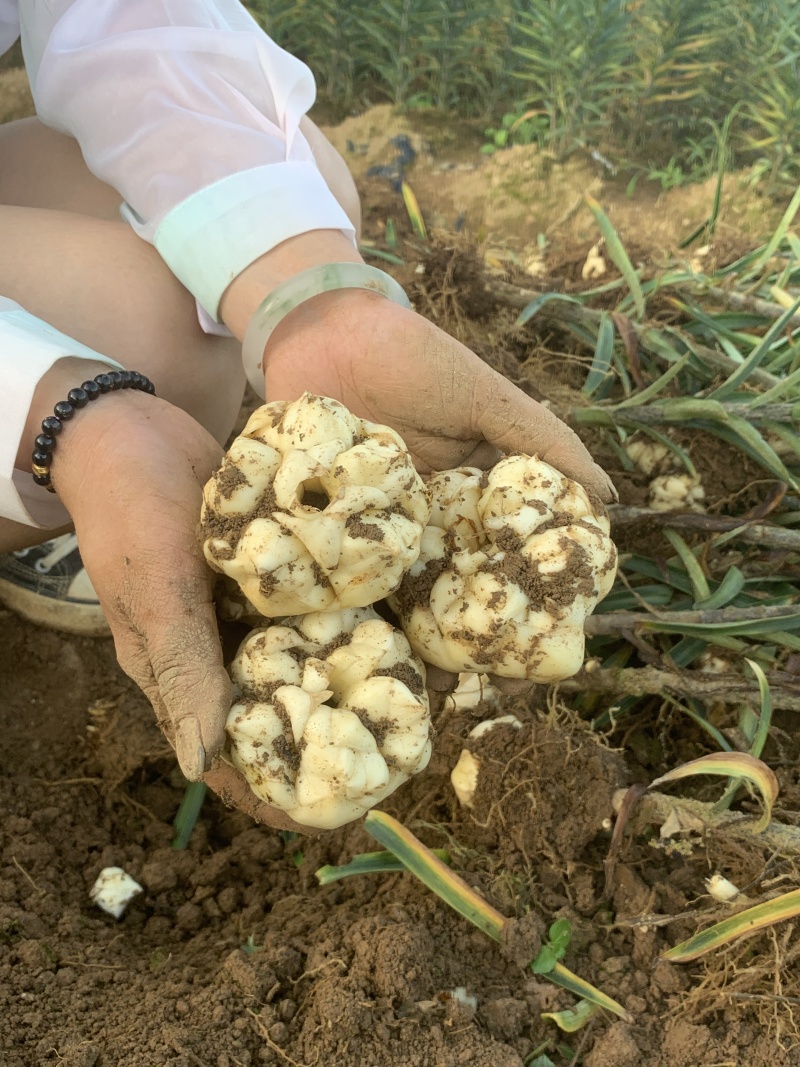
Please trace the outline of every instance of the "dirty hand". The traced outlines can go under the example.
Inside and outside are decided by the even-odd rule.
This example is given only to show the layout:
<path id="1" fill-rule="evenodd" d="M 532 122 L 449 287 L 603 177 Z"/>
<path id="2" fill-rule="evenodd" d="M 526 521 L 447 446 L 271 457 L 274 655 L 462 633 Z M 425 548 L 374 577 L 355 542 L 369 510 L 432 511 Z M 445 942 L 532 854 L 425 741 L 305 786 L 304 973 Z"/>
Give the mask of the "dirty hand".
<path id="1" fill-rule="evenodd" d="M 497 461 L 499 450 L 535 454 L 610 502 L 616 496 L 610 479 L 594 461 L 576 434 L 550 411 L 526 395 L 467 348 L 421 316 L 372 293 L 348 290 L 319 296 L 287 317 L 267 344 L 265 363 L 266 399 L 294 399 L 305 390 L 339 399 L 358 416 L 390 425 L 403 436 L 418 466 L 424 471 L 465 465 L 487 467 Z"/>
<path id="2" fill-rule="evenodd" d="M 111 627 L 120 665 L 147 695 L 188 779 L 203 779 L 228 802 L 272 826 L 298 829 L 284 814 L 257 800 L 239 773 L 217 758 L 223 743 L 225 723 L 231 703 L 230 681 L 224 668 L 212 597 L 213 576 L 204 561 L 196 536 L 203 484 L 220 462 L 221 450 L 212 437 L 186 413 L 158 398 L 128 391 L 107 397 L 74 420 L 55 453 L 52 470 L 54 485 L 74 520 L 84 562 Z"/>

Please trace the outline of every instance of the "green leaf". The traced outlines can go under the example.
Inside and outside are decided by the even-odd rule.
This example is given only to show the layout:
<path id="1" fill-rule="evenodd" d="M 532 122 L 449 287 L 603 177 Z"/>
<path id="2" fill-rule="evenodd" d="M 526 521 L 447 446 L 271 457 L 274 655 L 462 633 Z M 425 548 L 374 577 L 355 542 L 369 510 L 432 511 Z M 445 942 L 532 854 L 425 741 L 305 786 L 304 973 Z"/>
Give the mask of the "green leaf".
<path id="1" fill-rule="evenodd" d="M 800 489 L 800 485 L 795 476 L 791 474 L 777 454 L 765 440 L 756 427 L 740 416 L 729 415 L 728 426 L 712 425 L 706 427 L 712 432 L 735 445 L 755 459 L 770 472 L 796 490 Z"/>
<path id="2" fill-rule="evenodd" d="M 694 354 L 689 351 L 673 364 L 657 379 L 638 393 L 614 406 L 611 410 L 616 411 L 644 404 L 658 395 L 686 366 Z"/>
<path id="3" fill-rule="evenodd" d="M 572 1033 L 582 1028 L 599 1010 L 598 1005 L 582 1000 L 576 1004 L 575 1009 L 568 1009 L 556 1012 L 541 1013 L 541 1018 L 553 1020 L 561 1030 L 568 1033 Z"/>
<path id="4" fill-rule="evenodd" d="M 800 298 L 774 322 L 758 344 L 740 366 L 716 389 L 709 394 L 709 398 L 720 400 L 726 399 L 744 383 L 748 380 L 752 371 L 761 364 L 768 354 L 775 339 L 781 336 L 794 317 L 800 306 Z"/>
<path id="5" fill-rule="evenodd" d="M 320 868 L 314 873 L 321 887 L 344 878 L 359 875 L 386 873 L 405 872 L 408 868 L 390 851 L 359 854 L 346 864 L 338 866 L 327 865 Z M 443 862 L 449 864 L 450 856 L 447 850 L 436 849 L 431 851 Z"/>
<path id="6" fill-rule="evenodd" d="M 643 320 L 645 313 L 645 303 L 638 274 L 633 267 L 622 243 L 611 222 L 603 211 L 600 205 L 588 192 L 584 198 L 586 203 L 593 215 L 603 237 L 610 257 L 619 270 L 626 282 L 633 298 L 638 318 Z"/>
<path id="7" fill-rule="evenodd" d="M 694 606 L 699 610 L 714 610 L 725 606 L 741 593 L 745 584 L 745 576 L 737 566 L 731 566 L 718 586 L 705 600 L 697 601 Z"/>
<path id="8" fill-rule="evenodd" d="M 710 598 L 710 589 L 703 571 L 694 554 L 685 541 L 676 531 L 669 529 L 664 529 L 664 535 L 677 552 L 692 584 L 694 599 L 694 607 L 696 608 L 699 601 Z"/>
<path id="9" fill-rule="evenodd" d="M 381 844 L 395 854 L 407 868 L 447 904 L 495 940 L 499 940 L 506 919 L 439 859 L 407 829 L 389 815 L 372 809 L 364 819 L 364 828 Z M 626 1020 L 632 1021 L 628 1012 L 617 1002 L 557 962 L 547 975 L 548 979 Z"/>
<path id="10" fill-rule="evenodd" d="M 531 971 L 535 974 L 542 975 L 547 974 L 553 970 L 559 958 L 552 947 L 545 945 L 540 950 L 535 960 L 531 962 L 530 967 Z"/>
<path id="11" fill-rule="evenodd" d="M 771 724 L 772 710 L 772 701 L 769 683 L 763 670 L 758 663 L 751 659 L 746 659 L 746 662 L 756 677 L 759 686 L 760 696 L 760 709 L 758 725 L 751 744 L 750 753 L 755 759 L 760 757 L 767 739 Z"/>
<path id="12" fill-rule="evenodd" d="M 401 185 L 401 191 L 410 221 L 415 232 L 420 239 L 427 241 L 428 237 L 427 230 L 423 216 L 416 197 L 412 189 L 408 183 L 404 181 Z"/>
<path id="13" fill-rule="evenodd" d="M 588 397 L 593 395 L 605 384 L 610 382 L 613 376 L 611 366 L 614 349 L 615 332 L 613 322 L 608 312 L 602 312 L 600 320 L 594 356 L 590 370 L 582 390 L 582 394 Z"/>
<path id="14" fill-rule="evenodd" d="M 492 938 L 498 940 L 506 919 L 480 896 L 457 874 L 448 867 L 414 836 L 411 832 L 385 813 L 372 810 L 365 816 L 365 829 L 400 860 L 402 864 L 452 908 Z"/>
<path id="15" fill-rule="evenodd" d="M 365 258 L 376 258 L 397 266 L 404 265 L 405 261 L 392 253 L 376 248 L 369 246 L 362 245 L 358 247 L 360 252 Z"/>
<path id="16" fill-rule="evenodd" d="M 582 302 L 576 298 L 565 294 L 550 292 L 538 296 L 528 304 L 520 313 L 514 325 L 521 326 L 528 322 L 546 303 L 553 301 L 560 301 L 577 305 L 582 306 Z"/>
<path id="17" fill-rule="evenodd" d="M 566 950 L 572 938 L 572 926 L 568 919 L 561 919 L 555 921 L 550 927 L 548 934 L 549 941 L 554 948 L 563 954 Z"/>
<path id="18" fill-rule="evenodd" d="M 175 833 L 171 848 L 181 851 L 187 847 L 192 833 L 200 814 L 207 791 L 206 783 L 200 782 L 188 782 L 178 811 L 173 822 Z"/>
<path id="19" fill-rule="evenodd" d="M 798 185 L 793 197 L 772 237 L 761 253 L 752 265 L 752 273 L 758 272 L 772 257 L 778 249 L 789 229 L 800 207 L 800 185 Z"/>
<path id="20" fill-rule="evenodd" d="M 688 962 L 728 943 L 738 937 L 755 932 L 800 914 L 800 890 L 794 890 L 767 902 L 748 909 L 720 922 L 684 941 L 663 953 L 661 958 L 676 963 Z"/>

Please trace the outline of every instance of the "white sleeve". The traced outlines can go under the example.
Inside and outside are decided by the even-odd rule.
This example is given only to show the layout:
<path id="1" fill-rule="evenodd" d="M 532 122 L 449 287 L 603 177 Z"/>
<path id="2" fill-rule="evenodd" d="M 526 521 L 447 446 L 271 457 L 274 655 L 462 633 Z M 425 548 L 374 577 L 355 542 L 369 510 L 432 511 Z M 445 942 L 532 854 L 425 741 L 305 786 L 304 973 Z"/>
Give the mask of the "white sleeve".
<path id="1" fill-rule="evenodd" d="M 0 516 L 26 525 L 44 528 L 53 528 L 69 522 L 69 516 L 58 498 L 33 482 L 30 472 L 15 468 L 16 456 L 36 386 L 41 378 L 52 365 L 63 358 L 76 356 L 107 364 L 112 368 L 122 369 L 118 363 L 90 349 L 56 330 L 24 310 L 16 303 L 0 296 L 0 379 L 6 404 L 0 435 Z"/>
<path id="2" fill-rule="evenodd" d="M 354 237 L 352 225 L 322 177 L 298 123 L 314 101 L 315 89 L 311 71 L 269 39 L 236 0 L 19 0 L 23 49 L 39 117 L 47 124 L 77 138 L 90 170 L 118 190 L 125 202 L 123 213 L 142 237 L 153 243 L 168 265 L 211 317 L 218 320 L 218 302 L 230 282 L 254 260 L 288 238 L 315 229 L 336 229 Z"/>

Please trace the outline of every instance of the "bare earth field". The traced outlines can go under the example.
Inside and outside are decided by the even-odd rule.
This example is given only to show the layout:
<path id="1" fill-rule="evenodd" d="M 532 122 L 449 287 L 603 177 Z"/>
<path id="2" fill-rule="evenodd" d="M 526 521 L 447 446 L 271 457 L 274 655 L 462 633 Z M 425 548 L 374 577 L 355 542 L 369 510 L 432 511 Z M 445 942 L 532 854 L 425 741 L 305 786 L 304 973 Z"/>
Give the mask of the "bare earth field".
<path id="1" fill-rule="evenodd" d="M 523 721 L 470 743 L 483 766 L 474 807 L 468 812 L 456 802 L 448 777 L 471 728 L 488 714 L 486 707 L 441 712 L 431 766 L 383 806 L 430 845 L 450 848 L 457 870 L 505 915 L 570 919 L 574 936 L 564 963 L 623 1003 L 634 1023 L 596 1017 L 585 1030 L 565 1035 L 540 1013 L 570 1006 L 574 998 L 505 957 L 499 948 L 407 875 L 368 876 L 318 888 L 313 872 L 377 847 L 358 824 L 308 840 L 279 835 L 208 799 L 187 851 L 169 848 L 183 784 L 144 699 L 118 670 L 110 641 L 82 640 L 42 631 L 0 611 L 0 715 L 4 771 L 0 784 L 0 1060 L 3 1067 L 235 1067 L 268 1063 L 293 1067 L 523 1067 L 545 1053 L 557 1067 L 790 1067 L 800 1061 L 800 1034 L 794 1021 L 800 948 L 791 922 L 686 966 L 658 961 L 660 952 L 698 929 L 689 907 L 714 912 L 703 880 L 718 870 L 741 887 L 761 876 L 769 852 L 710 833 L 685 849 L 662 848 L 652 826 L 634 821 L 607 892 L 602 865 L 610 845 L 614 791 L 630 782 L 647 781 L 704 750 L 703 737 L 682 719 L 633 717 L 625 730 L 600 738 L 567 706 L 567 697 L 538 688 L 529 700 L 504 702 Z M 378 108 L 329 133 L 354 167 L 365 199 L 365 237 L 380 243 L 389 216 L 397 221 L 404 266 L 397 271 L 418 308 L 472 344 L 481 355 L 556 409 L 570 405 L 585 373 L 554 332 L 537 337 L 513 329 L 513 314 L 486 293 L 486 279 L 531 263 L 539 233 L 547 233 L 546 284 L 570 290 L 596 237 L 590 215 L 574 205 L 588 188 L 601 200 L 634 258 L 658 261 L 707 215 L 712 190 L 697 184 L 662 195 L 642 184 L 631 201 L 586 158 L 545 167 L 533 148 L 515 149 L 487 161 L 454 136 Z M 733 178 L 712 254 L 722 261 L 770 230 L 777 213 Z M 716 441 L 713 450 L 699 434 L 686 443 L 707 487 L 709 507 L 747 491 L 754 472 Z M 370 166 L 392 164 L 398 134 L 409 135 L 419 154 L 408 176 L 434 234 L 430 245 L 413 242 L 400 198 L 385 179 L 365 176 Z M 87 894 L 101 867 L 124 866 L 145 888 L 119 923 L 97 910 Z M 797 808 L 797 739 L 794 721 L 778 718 L 784 749 L 771 763 L 781 781 L 783 818 Z M 0 73 L 0 119 L 7 122 L 31 109 L 21 72 Z M 600 454 L 629 504 L 642 503 L 646 481 L 620 472 L 614 456 Z M 478 1000 L 474 1012 L 451 997 L 458 986 Z"/>

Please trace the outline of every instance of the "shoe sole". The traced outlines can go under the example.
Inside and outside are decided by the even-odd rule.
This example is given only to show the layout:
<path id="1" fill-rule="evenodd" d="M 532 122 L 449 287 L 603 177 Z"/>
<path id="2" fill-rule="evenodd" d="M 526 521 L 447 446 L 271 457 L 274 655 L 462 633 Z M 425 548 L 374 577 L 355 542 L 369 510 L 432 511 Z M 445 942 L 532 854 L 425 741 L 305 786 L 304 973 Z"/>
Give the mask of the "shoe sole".
<path id="1" fill-rule="evenodd" d="M 82 636 L 107 637 L 112 633 L 100 605 L 83 602 L 73 602 L 39 595 L 23 588 L 16 584 L 0 578 L 0 599 L 6 606 L 25 619 L 38 625 L 59 631 Z"/>

